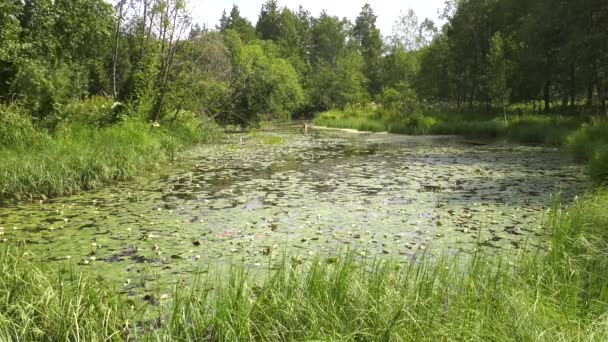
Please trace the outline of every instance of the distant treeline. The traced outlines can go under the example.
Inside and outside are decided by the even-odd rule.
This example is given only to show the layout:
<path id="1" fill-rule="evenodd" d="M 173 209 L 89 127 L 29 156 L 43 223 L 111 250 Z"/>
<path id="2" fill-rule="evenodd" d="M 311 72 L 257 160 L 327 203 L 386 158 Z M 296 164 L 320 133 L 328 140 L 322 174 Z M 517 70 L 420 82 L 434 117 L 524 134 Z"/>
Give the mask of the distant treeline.
<path id="1" fill-rule="evenodd" d="M 184 0 L 118 0 L 111 4 L 103 0 L 0 0 L 0 102 L 17 104 L 31 114 L 38 124 L 52 127 L 67 117 L 61 111 L 68 103 L 94 96 L 111 97 L 117 102 L 106 119 L 108 124 L 136 114 L 154 122 L 187 111 L 215 119 L 218 123 L 246 126 L 268 119 L 374 102 L 404 114 L 414 111 L 422 104 L 494 111 L 516 103 L 529 104 L 531 109 L 547 111 L 572 107 L 583 108 L 589 113 L 605 112 L 608 92 L 608 2 L 601 0 L 565 1 L 543 0 L 448 0 L 442 15 L 447 24 L 438 29 L 430 19 L 419 20 L 411 10 L 398 16 L 391 35 L 383 37 L 376 25 L 376 17 L 371 6 L 365 5 L 354 23 L 322 11 L 317 17 L 301 7 L 296 12 L 281 6 L 274 0 L 264 2 L 255 26 L 241 16 L 237 6 L 224 13 L 216 28 L 193 26 Z"/>

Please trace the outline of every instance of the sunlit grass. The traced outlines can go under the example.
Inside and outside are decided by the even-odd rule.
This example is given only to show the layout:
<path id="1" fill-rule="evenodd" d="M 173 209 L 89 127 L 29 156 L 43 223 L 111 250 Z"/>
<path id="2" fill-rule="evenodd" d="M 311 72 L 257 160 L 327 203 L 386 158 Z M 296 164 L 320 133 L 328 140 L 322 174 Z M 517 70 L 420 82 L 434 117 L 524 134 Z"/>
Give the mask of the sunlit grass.
<path id="1" fill-rule="evenodd" d="M 533 114 L 527 115 L 510 115 L 506 123 L 502 117 L 477 113 L 462 113 L 452 112 L 399 116 L 377 109 L 367 107 L 355 109 L 333 110 L 319 114 L 314 121 L 317 125 L 339 128 L 349 128 L 358 130 L 378 132 L 387 131 L 393 133 L 416 135 L 428 134 L 445 135 L 457 135 L 475 139 L 501 139 L 511 142 L 559 147 L 566 146 L 575 158 L 586 163 L 589 176 L 595 183 L 605 185 L 608 181 L 608 122 L 604 119 L 595 119 L 590 123 L 582 123 L 578 117 Z"/>
<path id="2" fill-rule="evenodd" d="M 41 198 L 72 193 L 84 190 L 94 189 L 111 182 L 129 179 L 144 172 L 155 169 L 160 165 L 175 158 L 180 150 L 187 146 L 212 139 L 217 135 L 217 130 L 212 126 L 197 127 L 198 121 L 194 119 L 186 119 L 164 123 L 159 128 L 136 119 L 132 119 L 121 123 L 103 128 L 95 128 L 77 124 L 73 124 L 60 127 L 51 135 L 39 130 L 31 128 L 31 123 L 24 121 L 24 128 L 19 131 L 19 135 L 5 135 L 4 141 L 22 141 L 23 143 L 11 143 L 0 150 L 0 199 Z"/>
<path id="3" fill-rule="evenodd" d="M 397 115 L 378 109 L 367 108 L 332 110 L 319 114 L 315 119 L 315 124 L 323 126 L 338 128 L 348 128 L 360 130 L 377 132 L 386 131 L 391 133 L 417 135 L 427 134 L 444 135 L 458 135 L 473 138 L 487 139 L 504 138 L 514 142 L 540 144 L 555 146 L 561 146 L 565 141 L 566 136 L 580 126 L 580 122 L 574 118 L 559 116 L 533 115 L 512 115 L 506 123 L 502 116 L 489 115 L 481 113 L 442 112 L 427 114 Z"/>

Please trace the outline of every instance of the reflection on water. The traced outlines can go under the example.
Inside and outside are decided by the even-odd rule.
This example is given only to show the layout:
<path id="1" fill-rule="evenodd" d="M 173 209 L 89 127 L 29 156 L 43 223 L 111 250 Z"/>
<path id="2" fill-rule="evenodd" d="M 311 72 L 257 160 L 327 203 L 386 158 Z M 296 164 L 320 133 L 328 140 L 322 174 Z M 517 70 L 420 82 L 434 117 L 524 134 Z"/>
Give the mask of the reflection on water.
<path id="1" fill-rule="evenodd" d="M 244 144 L 232 143 L 204 146 L 189 151 L 181 162 L 154 175 L 82 195 L 56 199 L 42 204 L 22 204 L 0 208 L 0 237 L 7 243 L 23 241 L 51 262 L 72 262 L 108 278 L 122 281 L 142 276 L 151 266 L 158 280 L 200 270 L 202 265 L 215 265 L 241 261 L 252 267 L 266 266 L 286 254 L 306 259 L 313 251 L 329 254 L 345 248 L 355 248 L 365 257 L 385 256 L 404 260 L 419 250 L 468 251 L 479 248 L 497 253 L 520 248 L 526 240 L 539 245 L 543 235 L 542 218 L 550 202 L 550 193 L 561 192 L 566 200 L 582 190 L 584 184 L 580 169 L 557 150 L 537 147 L 487 145 L 472 146 L 450 137 L 412 137 L 383 134 L 365 135 L 326 131 L 312 134 L 285 131 L 279 133 L 286 143 L 280 145 L 264 145 L 254 138 L 244 139 Z"/>

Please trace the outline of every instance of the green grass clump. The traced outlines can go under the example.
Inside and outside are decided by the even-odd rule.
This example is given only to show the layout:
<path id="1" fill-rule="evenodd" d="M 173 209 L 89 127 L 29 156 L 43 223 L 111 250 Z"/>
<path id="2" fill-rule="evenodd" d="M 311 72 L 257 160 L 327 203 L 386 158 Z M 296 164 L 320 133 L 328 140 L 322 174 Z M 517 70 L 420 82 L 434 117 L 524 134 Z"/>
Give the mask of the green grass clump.
<path id="1" fill-rule="evenodd" d="M 114 292 L 105 286 L 100 286 L 95 280 L 78 273 L 69 267 L 60 273 L 32 260 L 32 255 L 22 250 L 4 248 L 0 253 L 0 266 L 2 274 L 0 278 L 0 340 L 7 341 L 73 341 L 84 340 L 89 341 L 124 340 L 128 337 L 126 327 L 129 323 L 123 310 L 125 307 Z"/>
<path id="2" fill-rule="evenodd" d="M 6 146 L 0 150 L 0 199 L 42 198 L 52 196 L 68 194 L 84 190 L 94 189 L 111 182 L 130 179 L 144 171 L 153 170 L 163 163 L 174 158 L 180 150 L 187 146 L 212 139 L 218 134 L 216 129 L 211 126 L 198 127 L 199 123 L 194 117 L 183 116 L 177 120 L 164 122 L 158 127 L 134 118 L 103 128 L 99 128 L 80 123 L 60 124 L 52 134 L 34 128 L 28 119 L 9 110 L 0 111 L 0 117 L 12 123 L 13 132 L 0 128 L 0 142 Z"/>
<path id="3" fill-rule="evenodd" d="M 508 140 L 516 142 L 534 144 L 541 144 L 551 146 L 560 146 L 564 144 L 568 135 L 579 128 L 581 124 L 579 120 L 575 118 L 560 116 L 536 115 L 518 115 L 510 118 L 507 134 Z"/>
<path id="4" fill-rule="evenodd" d="M 0 150 L 6 149 L 21 150 L 34 148 L 38 148 L 50 142 L 50 137 L 42 131 L 35 129 L 30 116 L 23 112 L 21 108 L 15 105 L 0 105 Z"/>
<path id="5" fill-rule="evenodd" d="M 364 109 L 351 108 L 343 112 L 336 110 L 326 112 L 318 116 L 314 121 L 315 125 L 322 126 L 346 129 L 353 129 L 361 131 L 380 132 L 387 131 L 387 127 L 382 120 L 376 117 L 372 117 L 373 111 L 367 111 Z"/>
<path id="6" fill-rule="evenodd" d="M 567 146 L 573 155 L 580 161 L 587 162 L 588 166 L 588 170 L 590 177 L 595 183 L 604 184 L 608 183 L 608 120 L 595 119 L 591 124 L 585 124 L 578 130 L 569 135 L 566 140 Z"/>
<path id="7" fill-rule="evenodd" d="M 344 110 L 333 110 L 322 113 L 316 117 L 314 122 L 318 125 L 339 128 L 348 128 L 376 132 L 387 131 L 391 133 L 417 135 L 429 134 L 438 135 L 458 135 L 470 138 L 485 139 L 491 139 L 504 138 L 513 142 L 559 146 L 563 145 L 567 136 L 580 126 L 580 122 L 574 118 L 559 116 L 535 115 L 519 115 L 511 116 L 506 123 L 502 116 L 489 115 L 481 113 L 439 112 L 433 113 L 402 115 L 371 106 L 348 108 Z"/>
<path id="8" fill-rule="evenodd" d="M 234 265 L 227 280 L 213 282 L 197 279 L 177 284 L 173 293 L 157 307 L 145 306 L 138 312 L 128 309 L 138 299 L 113 296 L 106 286 L 68 272 L 57 278 L 47 267 L 28 261 L 27 254 L 18 254 L 10 249 L 0 254 L 3 276 L 0 282 L 0 337 L 9 340 L 59 340 L 71 339 L 102 340 L 106 337 L 117 339 L 136 338 L 144 340 L 206 340 L 210 341 L 249 340 L 262 341 L 295 340 L 396 341 L 406 340 L 527 341 L 581 340 L 602 342 L 608 338 L 608 254 L 608 192 L 599 191 L 573 203 L 569 209 L 553 206 L 548 222 L 550 237 L 546 250 L 522 250 L 519 254 L 497 258 L 482 254 L 435 257 L 420 255 L 413 260 L 367 260 L 350 251 L 337 258 L 317 257 L 308 261 L 288 259 L 277 269 L 269 270 L 267 276 L 248 274 L 243 266 Z M 158 317 L 148 321 L 137 321 L 138 317 Z"/>

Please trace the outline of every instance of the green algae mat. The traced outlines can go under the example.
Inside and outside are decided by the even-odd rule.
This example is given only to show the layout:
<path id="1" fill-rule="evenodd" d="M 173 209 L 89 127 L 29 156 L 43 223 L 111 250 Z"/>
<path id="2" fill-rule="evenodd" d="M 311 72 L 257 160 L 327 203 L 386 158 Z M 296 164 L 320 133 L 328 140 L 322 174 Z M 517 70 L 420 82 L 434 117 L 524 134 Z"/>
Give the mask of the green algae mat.
<path id="1" fill-rule="evenodd" d="M 220 273 L 235 262 L 245 264 L 250 270 L 273 268 L 286 258 L 303 261 L 315 254 L 321 254 L 330 262 L 345 249 L 354 250 L 363 258 L 386 258 L 406 262 L 416 253 L 468 253 L 481 249 L 489 253 L 504 254 L 529 246 L 543 249 L 543 220 L 555 194 L 567 201 L 586 187 L 583 172 L 559 150 L 540 147 L 490 144 L 486 145 L 471 144 L 456 137 L 414 137 L 385 134 L 355 134 L 328 130 L 307 132 L 285 129 L 254 135 L 229 135 L 223 143 L 198 147 L 185 153 L 179 162 L 156 173 L 94 192 L 42 202 L 5 205 L 0 208 L 0 241 L 9 244 L 25 244 L 30 251 L 57 265 L 67 265 L 92 273 L 101 281 L 113 282 L 120 291 L 135 298 L 149 298 L 154 289 L 205 272 Z"/>

